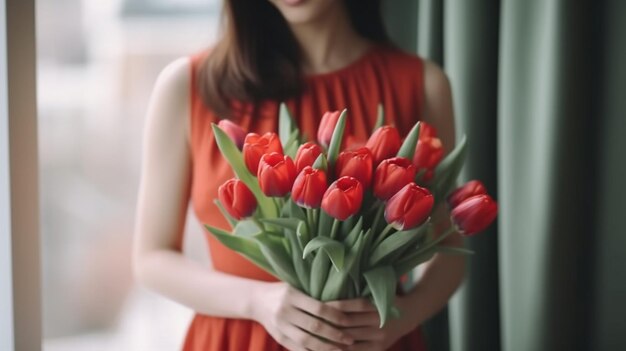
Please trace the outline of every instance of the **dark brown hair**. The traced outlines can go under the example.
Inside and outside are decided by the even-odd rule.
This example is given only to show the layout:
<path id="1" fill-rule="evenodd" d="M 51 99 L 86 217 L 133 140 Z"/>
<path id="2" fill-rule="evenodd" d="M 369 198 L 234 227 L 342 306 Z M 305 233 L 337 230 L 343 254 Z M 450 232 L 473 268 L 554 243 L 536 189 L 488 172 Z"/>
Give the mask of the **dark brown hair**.
<path id="1" fill-rule="evenodd" d="M 206 105 L 221 117 L 231 117 L 233 107 L 230 102 L 234 100 L 249 102 L 256 102 L 266 99 L 285 100 L 302 92 L 301 55 L 298 44 L 282 14 L 268 0 L 224 0 L 222 17 L 223 25 L 222 37 L 201 64 L 198 74 L 199 91 Z M 383 23 L 380 8 L 380 0 L 344 0 L 350 19 L 358 34 L 377 43 L 389 43 Z"/>

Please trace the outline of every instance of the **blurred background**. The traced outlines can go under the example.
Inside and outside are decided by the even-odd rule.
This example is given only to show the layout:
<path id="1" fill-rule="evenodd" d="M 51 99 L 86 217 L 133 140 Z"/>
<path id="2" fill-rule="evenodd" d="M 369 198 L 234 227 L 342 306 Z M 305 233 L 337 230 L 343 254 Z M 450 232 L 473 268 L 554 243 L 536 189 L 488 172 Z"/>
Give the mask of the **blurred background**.
<path id="1" fill-rule="evenodd" d="M 191 311 L 136 286 L 130 274 L 130 251 L 139 175 L 142 130 L 145 110 L 154 81 L 162 68 L 175 58 L 193 53 L 208 45 L 216 36 L 220 0 L 37 0 L 37 14 L 38 94 L 41 217 L 44 351 L 111 350 L 178 350 L 191 316 Z M 186 246 L 188 254 L 199 260 L 206 260 L 205 243 L 198 226 L 192 222 L 188 227 Z"/>
<path id="2" fill-rule="evenodd" d="M 401 46 L 441 65 L 451 81 L 458 135 L 468 135 L 468 159 L 460 180 L 481 179 L 500 204 L 498 224 L 483 235 L 466 241 L 476 254 L 469 258 L 465 282 L 446 310 L 428 322 L 425 328 L 431 350 L 533 350 L 626 350 L 626 237 L 623 227 L 626 169 L 626 98 L 626 0 L 545 1 L 457 0 L 382 0 L 390 36 Z M 37 0 L 39 152 L 40 162 L 44 349 L 48 351 L 101 350 L 178 350 L 192 312 L 134 285 L 130 275 L 130 251 L 139 172 L 143 120 L 149 94 L 159 71 L 172 59 L 197 52 L 216 39 L 221 0 Z M 199 224 L 189 216 L 184 251 L 194 259 L 207 263 L 205 244 Z"/>

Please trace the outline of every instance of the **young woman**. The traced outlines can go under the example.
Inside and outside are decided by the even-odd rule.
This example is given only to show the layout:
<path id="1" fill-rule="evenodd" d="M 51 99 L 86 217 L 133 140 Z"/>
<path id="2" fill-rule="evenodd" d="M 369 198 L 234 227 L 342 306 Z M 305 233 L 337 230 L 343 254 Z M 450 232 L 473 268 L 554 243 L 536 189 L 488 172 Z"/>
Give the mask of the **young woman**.
<path id="1" fill-rule="evenodd" d="M 438 254 L 428 263 L 415 288 L 395 301 L 403 314 L 381 330 L 374 307 L 364 299 L 323 303 L 306 296 L 272 277 L 207 235 L 213 266 L 210 270 L 185 258 L 181 251 L 185 215 L 190 199 L 199 221 L 216 226 L 227 226 L 213 203 L 219 185 L 233 175 L 214 142 L 210 124 L 222 118 L 231 119 L 248 131 L 260 133 L 277 130 L 278 103 L 285 100 L 305 134 L 313 137 L 322 114 L 330 110 L 349 109 L 348 131 L 356 142 L 364 142 L 375 123 L 377 104 L 384 104 L 387 120 L 405 134 L 416 120 L 423 120 L 435 126 L 448 152 L 454 146 L 454 128 L 451 93 L 447 77 L 435 64 L 394 48 L 387 40 L 379 12 L 379 0 L 226 0 L 224 4 L 225 26 L 221 40 L 209 50 L 174 61 L 163 70 L 156 83 L 148 110 L 134 252 L 134 269 L 138 281 L 197 312 L 189 328 L 183 350 L 237 351 L 252 350 L 425 350 L 419 326 L 444 306 L 461 281 L 464 267 L 463 258 Z M 450 238 L 447 245 L 461 245 L 459 235 Z"/>

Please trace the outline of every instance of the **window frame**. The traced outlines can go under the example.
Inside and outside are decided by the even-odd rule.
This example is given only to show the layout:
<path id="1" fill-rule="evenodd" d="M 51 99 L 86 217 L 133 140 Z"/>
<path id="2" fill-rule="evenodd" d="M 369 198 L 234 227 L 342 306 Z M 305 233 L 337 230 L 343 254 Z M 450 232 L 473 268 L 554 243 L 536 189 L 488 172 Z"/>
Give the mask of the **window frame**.
<path id="1" fill-rule="evenodd" d="M 0 0 L 0 312 L 0 350 L 42 350 L 41 297 L 41 275 L 40 258 L 37 127 L 36 76 L 35 7 L 35 0 Z"/>

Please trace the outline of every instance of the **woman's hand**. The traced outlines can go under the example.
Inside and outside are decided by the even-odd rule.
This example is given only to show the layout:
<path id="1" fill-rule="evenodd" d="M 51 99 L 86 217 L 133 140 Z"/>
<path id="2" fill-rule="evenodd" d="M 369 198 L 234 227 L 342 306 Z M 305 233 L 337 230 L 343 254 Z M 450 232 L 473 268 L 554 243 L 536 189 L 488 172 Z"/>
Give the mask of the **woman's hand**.
<path id="1" fill-rule="evenodd" d="M 366 299 L 340 300 L 327 303 L 328 305 L 348 314 L 352 327 L 344 328 L 342 330 L 355 339 L 355 344 L 342 348 L 343 350 L 376 351 L 387 350 L 399 339 L 416 328 L 418 324 L 417 319 L 412 313 L 402 313 L 406 311 L 411 311 L 410 300 L 406 297 L 400 296 L 396 298 L 396 305 L 402 314 L 400 318 L 390 318 L 387 323 L 383 328 L 379 328 L 380 320 L 375 306 Z"/>
<path id="2" fill-rule="evenodd" d="M 354 342 L 352 337 L 339 327 L 349 327 L 353 325 L 347 314 L 328 304 L 320 302 L 300 292 L 283 282 L 267 283 L 256 296 L 253 306 L 252 317 L 266 328 L 268 332 L 277 342 L 293 351 L 304 350 L 322 351 L 331 350 L 343 350 Z"/>

